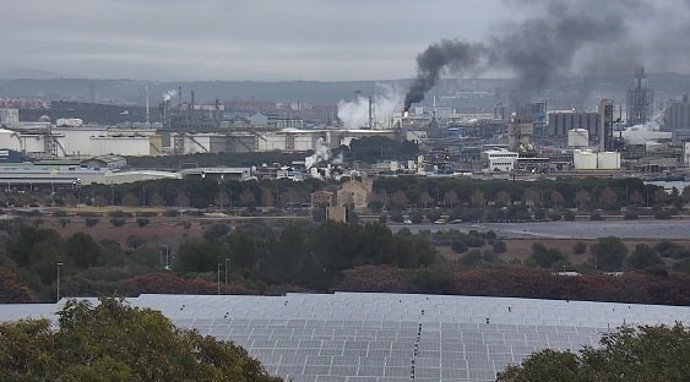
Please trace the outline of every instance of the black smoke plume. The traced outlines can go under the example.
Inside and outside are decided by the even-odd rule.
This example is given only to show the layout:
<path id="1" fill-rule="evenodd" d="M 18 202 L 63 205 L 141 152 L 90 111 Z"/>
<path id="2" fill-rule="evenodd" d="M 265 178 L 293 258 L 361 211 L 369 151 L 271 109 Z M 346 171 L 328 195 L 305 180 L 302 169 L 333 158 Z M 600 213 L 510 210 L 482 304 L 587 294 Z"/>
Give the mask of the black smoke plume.
<path id="1" fill-rule="evenodd" d="M 471 44 L 456 40 L 444 40 L 439 43 L 430 46 L 416 58 L 418 71 L 417 76 L 405 97 L 404 106 L 405 111 L 409 110 L 412 103 L 420 102 L 424 99 L 425 93 L 435 85 L 444 69 L 459 70 L 463 68 L 476 66 L 479 62 L 481 53 L 485 48 L 479 44 Z"/>
<path id="2" fill-rule="evenodd" d="M 523 0 L 507 3 L 506 6 L 524 8 L 537 15 L 518 23 L 504 24 L 497 34 L 480 43 L 471 43 L 454 40 L 445 40 L 431 45 L 417 57 L 417 75 L 405 98 L 405 110 L 409 109 L 412 103 L 423 101 L 426 92 L 434 86 L 444 72 L 472 72 L 480 73 L 491 69 L 508 70 L 517 76 L 515 92 L 526 93 L 545 89 L 555 78 L 574 74 L 587 75 L 632 72 L 632 68 L 642 64 L 640 55 L 644 53 L 646 58 L 657 56 L 664 44 L 643 42 L 632 33 L 631 25 L 639 25 L 650 18 L 655 20 L 652 37 L 666 31 L 665 39 L 675 41 L 677 46 L 688 45 L 682 31 L 674 31 L 662 17 L 655 3 L 632 0 L 619 3 L 596 0 L 561 1 L 557 0 Z M 690 8 L 690 0 L 678 5 L 679 11 L 687 12 Z"/>

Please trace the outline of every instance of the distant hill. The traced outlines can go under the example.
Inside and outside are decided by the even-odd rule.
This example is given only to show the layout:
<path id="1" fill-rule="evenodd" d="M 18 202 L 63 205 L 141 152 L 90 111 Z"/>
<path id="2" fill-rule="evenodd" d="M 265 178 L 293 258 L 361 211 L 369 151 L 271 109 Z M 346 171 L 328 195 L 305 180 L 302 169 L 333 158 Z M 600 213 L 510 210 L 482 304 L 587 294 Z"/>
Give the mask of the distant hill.
<path id="1" fill-rule="evenodd" d="M 149 85 L 151 106 L 156 107 L 164 93 L 182 86 L 183 100 L 189 100 L 190 90 L 194 90 L 197 102 L 207 102 L 215 100 L 252 99 L 280 102 L 301 102 L 315 104 L 333 104 L 339 101 L 352 99 L 356 91 L 368 94 L 380 92 L 380 84 L 391 85 L 405 88 L 411 80 L 321 82 L 317 81 L 294 81 L 272 82 L 250 81 L 209 81 L 175 82 L 146 81 L 122 79 L 113 80 L 62 78 L 46 79 L 10 79 L 0 80 L 0 96 L 23 97 L 36 97 L 54 100 L 143 105 L 145 101 L 145 87 Z M 509 94 L 521 94 L 518 98 L 549 99 L 549 108 L 585 105 L 591 108 L 593 100 L 603 97 L 612 97 L 618 102 L 625 101 L 625 90 L 633 83 L 631 75 L 602 76 L 589 78 L 568 78 L 554 81 L 549 88 L 536 93 L 523 89 L 515 89 L 515 81 L 507 79 L 445 79 L 434 90 L 438 95 L 455 94 L 471 91 L 488 92 L 491 96 L 476 105 L 482 108 L 497 102 L 507 102 L 516 99 Z M 690 75 L 668 74 L 650 74 L 649 84 L 655 91 L 655 99 L 658 103 L 690 91 Z"/>

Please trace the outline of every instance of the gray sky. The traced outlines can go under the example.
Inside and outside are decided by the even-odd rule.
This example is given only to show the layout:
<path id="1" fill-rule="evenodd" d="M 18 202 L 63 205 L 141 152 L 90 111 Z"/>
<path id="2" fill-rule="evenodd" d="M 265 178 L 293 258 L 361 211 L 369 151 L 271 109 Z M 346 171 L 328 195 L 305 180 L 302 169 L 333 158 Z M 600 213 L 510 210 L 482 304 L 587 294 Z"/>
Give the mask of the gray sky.
<path id="1" fill-rule="evenodd" d="M 415 74 L 415 56 L 430 43 L 442 38 L 455 37 L 474 40 L 485 36 L 490 26 L 511 13 L 497 0 L 93 0 L 3 0 L 0 72 L 40 70 L 81 77 L 180 80 L 354 80 L 408 78 Z"/>
<path id="2" fill-rule="evenodd" d="M 488 36 L 498 33 L 507 36 L 505 26 L 508 20 L 517 26 L 524 19 L 546 13 L 559 14 L 559 5 L 570 4 L 572 14 L 609 15 L 625 19 L 624 33 L 614 42 L 584 47 L 586 62 L 574 61 L 582 74 L 610 71 L 619 63 L 646 64 L 650 71 L 690 72 L 690 50 L 690 0 L 281 0 L 3 0 L 0 27 L 0 78 L 10 72 L 48 71 L 73 77 L 172 80 L 358 80 L 409 78 L 415 75 L 415 56 L 432 43 L 448 37 L 470 41 L 485 41 Z M 508 76 L 509 72 L 487 72 L 485 76 Z M 539 60 L 544 52 L 538 48 L 530 55 Z M 529 41 L 523 51 L 533 48 L 541 41 Z M 566 33 L 564 43 L 571 37 Z"/>

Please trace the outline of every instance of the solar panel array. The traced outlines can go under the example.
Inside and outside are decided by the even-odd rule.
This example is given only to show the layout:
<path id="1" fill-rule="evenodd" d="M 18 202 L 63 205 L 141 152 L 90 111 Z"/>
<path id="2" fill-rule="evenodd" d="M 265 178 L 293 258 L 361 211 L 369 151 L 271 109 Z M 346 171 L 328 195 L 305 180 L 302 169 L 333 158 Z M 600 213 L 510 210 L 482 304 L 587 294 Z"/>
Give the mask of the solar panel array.
<path id="1" fill-rule="evenodd" d="M 624 324 L 671 324 L 676 321 L 690 323 L 690 308 L 685 307 L 508 298 L 364 293 L 336 293 L 332 294 L 289 294 L 285 296 L 218 296 L 142 295 L 128 300 L 131 305 L 159 310 L 179 327 L 197 329 L 203 334 L 234 342 L 246 348 L 251 355 L 259 359 L 270 373 L 294 381 L 362 381 L 384 382 L 393 381 L 491 381 L 507 364 L 518 363 L 532 352 L 546 348 L 576 351 L 587 345 L 596 346 L 601 335 Z M 51 317 L 58 307 L 54 305 L 27 305 L 0 305 L 0 322 L 26 317 Z"/>

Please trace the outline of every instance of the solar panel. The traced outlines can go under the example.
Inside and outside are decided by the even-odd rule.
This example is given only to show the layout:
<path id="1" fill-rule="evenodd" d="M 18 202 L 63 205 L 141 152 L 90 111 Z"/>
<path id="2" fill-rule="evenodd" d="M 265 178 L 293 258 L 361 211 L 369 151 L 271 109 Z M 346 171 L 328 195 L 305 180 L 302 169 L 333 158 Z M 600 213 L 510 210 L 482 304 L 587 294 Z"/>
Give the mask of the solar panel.
<path id="1" fill-rule="evenodd" d="M 519 362 L 533 352 L 548 347 L 575 351 L 586 345 L 597 345 L 600 335 L 616 328 L 624 322 L 631 325 L 681 322 L 690 323 L 690 308 L 686 307 L 536 300 L 509 298 L 351 293 L 336 293 L 331 295 L 291 294 L 284 296 L 214 296 L 144 295 L 127 300 L 131 305 L 160 310 L 180 328 L 193 328 L 223 340 L 229 340 L 248 349 L 249 353 L 261 361 L 269 372 L 294 381 L 374 381 L 378 382 L 409 381 L 412 375 L 415 381 L 491 381 L 507 364 Z M 12 321 L 27 317 L 56 319 L 54 314 L 61 306 L 53 304 L 0 305 L 0 321 Z"/>

